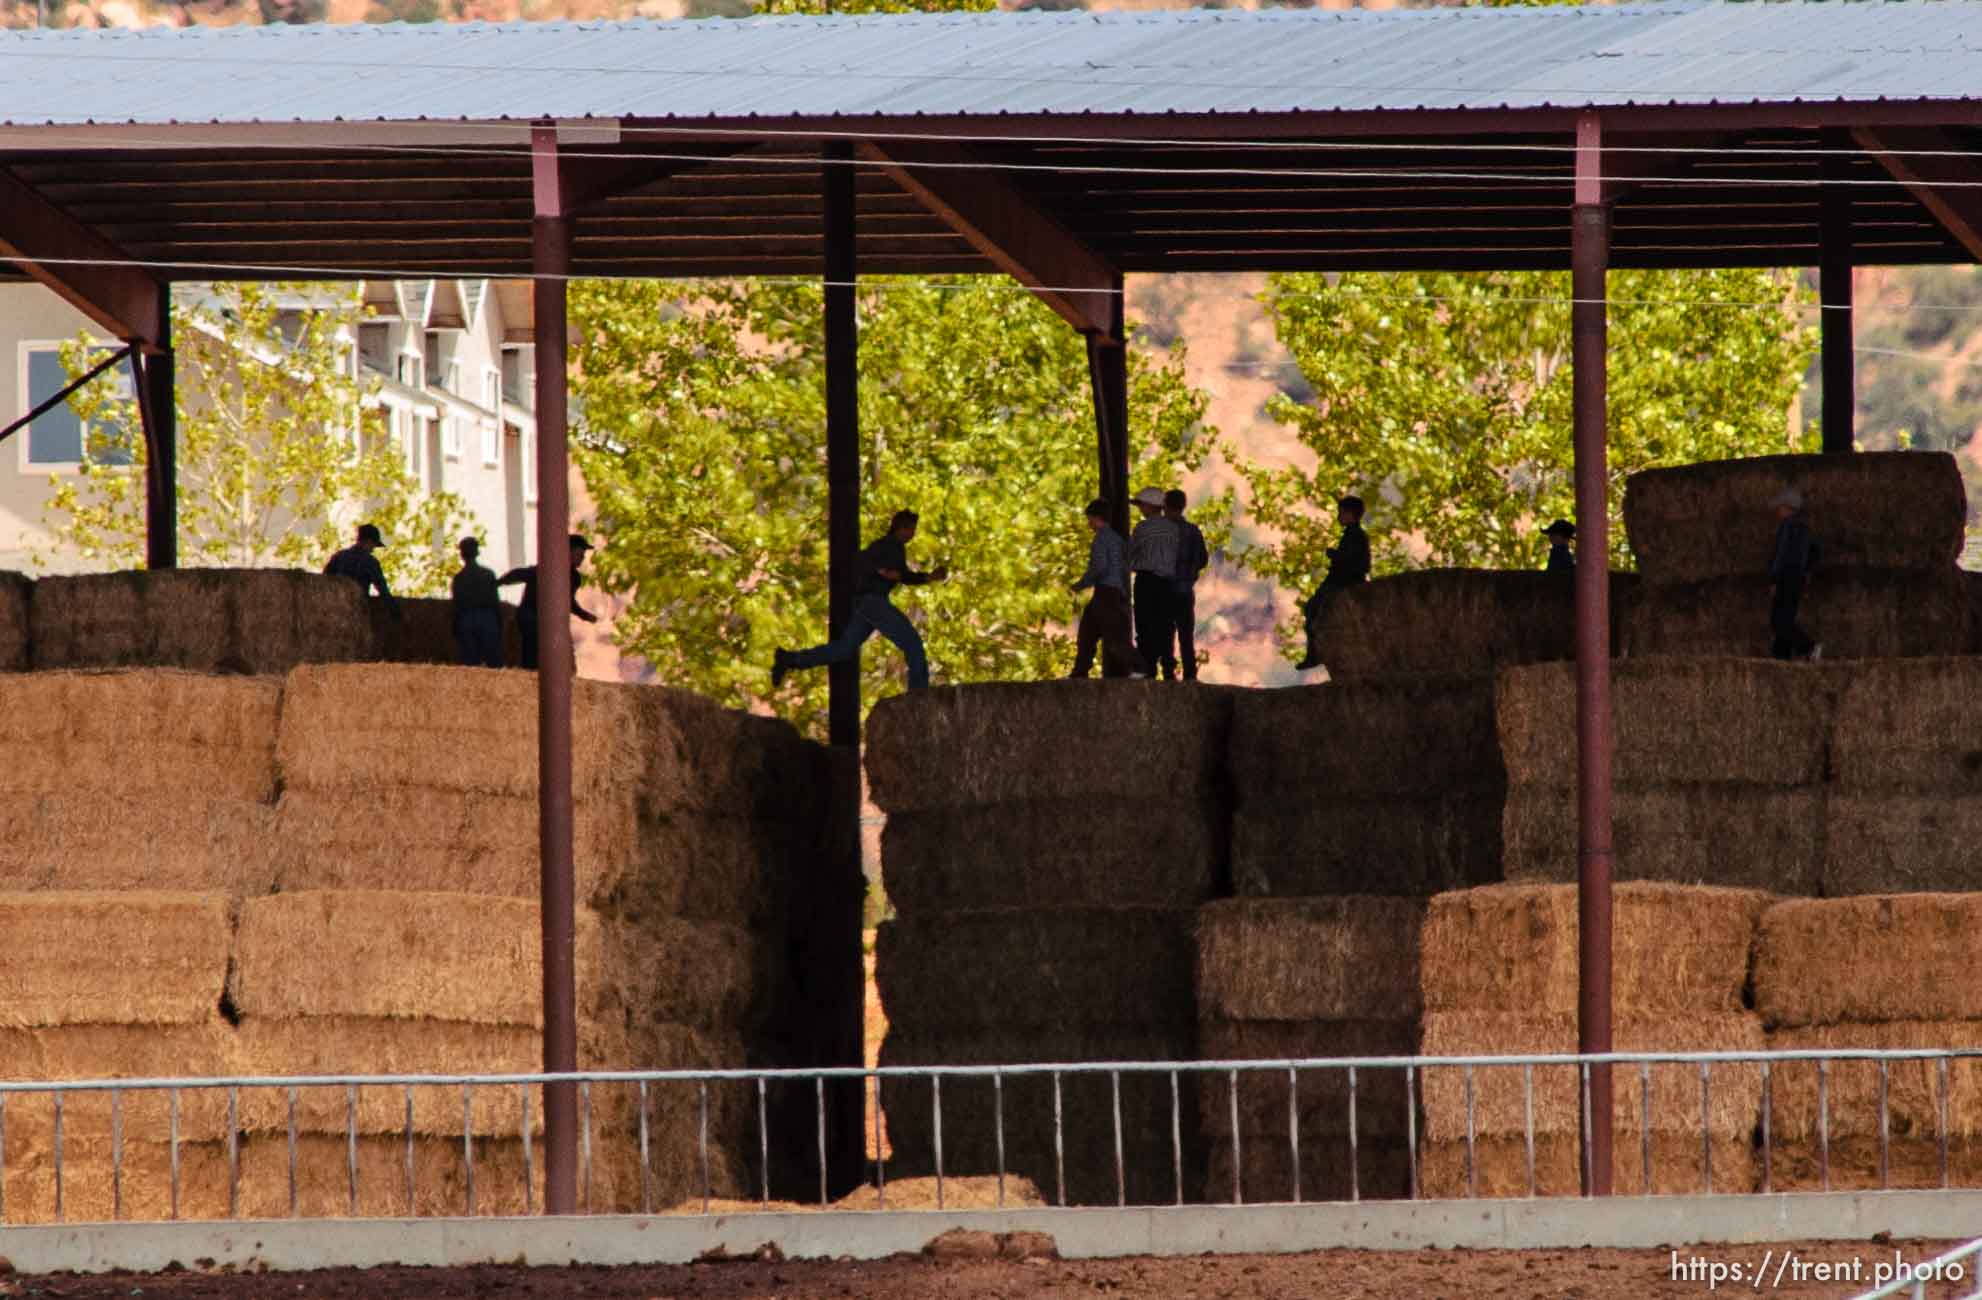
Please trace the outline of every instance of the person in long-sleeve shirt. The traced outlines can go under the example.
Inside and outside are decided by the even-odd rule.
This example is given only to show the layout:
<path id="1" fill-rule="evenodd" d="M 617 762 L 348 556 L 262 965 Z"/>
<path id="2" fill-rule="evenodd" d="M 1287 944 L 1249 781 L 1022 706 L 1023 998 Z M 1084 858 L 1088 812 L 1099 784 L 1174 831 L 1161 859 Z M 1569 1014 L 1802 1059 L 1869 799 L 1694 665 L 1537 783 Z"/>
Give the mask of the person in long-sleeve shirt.
<path id="1" fill-rule="evenodd" d="M 510 570 L 496 580 L 500 586 L 521 584 L 523 589 L 517 609 L 517 623 L 520 641 L 520 667 L 535 671 L 538 667 L 539 577 L 537 565 L 529 565 Z M 591 624 L 598 619 L 579 605 L 576 595 L 583 581 L 581 567 L 592 545 L 582 535 L 572 534 L 569 539 L 570 553 L 571 615 Z"/>
<path id="2" fill-rule="evenodd" d="M 1172 586 L 1171 624 L 1174 633 L 1175 655 L 1171 654 L 1171 643 L 1166 641 L 1162 656 L 1163 677 L 1169 679 L 1174 668 L 1180 666 L 1184 681 L 1196 681 L 1198 667 L 1195 645 L 1195 584 L 1210 559 L 1203 532 L 1184 516 L 1189 499 L 1182 490 L 1172 489 L 1165 494 L 1165 514 L 1177 523 L 1180 535 Z"/>
<path id="3" fill-rule="evenodd" d="M 382 568 L 374 553 L 384 545 L 381 532 L 375 524 L 363 523 L 358 526 L 354 544 L 333 554 L 323 570 L 325 575 L 345 578 L 357 582 L 366 595 L 375 590 L 395 619 L 401 618 L 401 611 L 389 588 Z"/>
<path id="4" fill-rule="evenodd" d="M 862 551 L 862 578 L 852 613 L 839 637 L 832 641 L 803 650 L 775 649 L 771 677 L 773 688 L 779 687 L 789 671 L 832 664 L 856 658 L 863 643 L 877 631 L 902 650 L 907 664 L 909 689 L 923 689 L 929 685 L 929 672 L 925 648 L 912 622 L 894 606 L 889 598 L 896 585 L 918 585 L 945 580 L 948 570 L 941 566 L 927 573 L 910 569 L 905 546 L 916 536 L 920 519 L 914 511 L 904 510 L 895 513 L 888 531 Z"/>
<path id="5" fill-rule="evenodd" d="M 1575 569 L 1575 559 L 1572 546 L 1576 533 L 1574 525 L 1567 520 L 1557 518 L 1543 533 L 1552 540 L 1545 568 L 1547 574 L 1562 576 L 1573 576 Z"/>
<path id="6" fill-rule="evenodd" d="M 1774 499 L 1778 525 L 1769 571 L 1772 587 L 1770 622 L 1772 635 L 1771 654 L 1776 659 L 1821 659 L 1821 645 L 1798 624 L 1798 613 L 1810 570 L 1814 567 L 1818 549 L 1808 525 L 1801 493 L 1790 487 Z"/>
<path id="7" fill-rule="evenodd" d="M 480 540 L 472 536 L 461 539 L 458 548 L 463 567 L 454 575 L 450 585 L 453 629 L 462 666 L 502 668 L 501 603 L 497 578 L 493 571 L 478 562 Z"/>
<path id="8" fill-rule="evenodd" d="M 1134 676 L 1140 666 L 1133 646 L 1128 589 L 1128 546 L 1110 523 L 1111 503 L 1098 499 L 1087 506 L 1086 522 L 1092 533 L 1088 565 L 1072 590 L 1092 592 L 1078 622 L 1076 658 L 1070 677 L 1085 678 L 1090 675 L 1098 642 L 1102 655 L 1102 674 L 1105 678 Z"/>
<path id="9" fill-rule="evenodd" d="M 1319 630 L 1329 607 L 1342 590 L 1367 581 L 1371 567 L 1371 555 L 1367 537 L 1361 525 L 1365 504 L 1357 496 L 1344 496 L 1338 503 L 1338 521 L 1343 529 L 1337 546 L 1328 549 L 1329 569 L 1318 589 L 1304 604 L 1305 626 L 1307 642 L 1306 655 L 1295 667 L 1303 671 L 1320 666 Z"/>
<path id="10" fill-rule="evenodd" d="M 1131 535 L 1129 550 L 1129 567 L 1134 576 L 1133 608 L 1136 649 L 1145 672 L 1154 676 L 1170 642 L 1174 594 L 1174 576 L 1182 533 L 1178 521 L 1165 515 L 1165 492 L 1150 486 L 1138 493 L 1134 501 L 1144 516 Z"/>

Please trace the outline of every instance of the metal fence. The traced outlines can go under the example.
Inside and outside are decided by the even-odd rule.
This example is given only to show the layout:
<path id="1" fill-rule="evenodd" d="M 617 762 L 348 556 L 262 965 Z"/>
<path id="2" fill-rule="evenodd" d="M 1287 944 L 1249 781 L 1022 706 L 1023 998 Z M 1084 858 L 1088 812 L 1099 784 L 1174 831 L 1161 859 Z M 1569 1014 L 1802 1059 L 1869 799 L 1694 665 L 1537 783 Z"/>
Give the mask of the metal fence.
<path id="1" fill-rule="evenodd" d="M 1854 1300 L 1888 1300 L 1892 1297 L 1910 1296 L 1915 1300 L 1926 1300 L 1929 1284 L 1960 1284 L 1977 1280 L 1977 1263 L 1982 1260 L 1982 1238 L 1918 1264 L 1908 1264 L 1896 1259 L 1889 1269 L 1895 1275 L 1874 1290 L 1858 1296 Z M 1965 1293 L 1962 1300 L 1982 1300 L 1982 1283 Z"/>
<path id="2" fill-rule="evenodd" d="M 1466 1195 L 1479 1195 L 1477 1101 L 1483 1080 L 1519 1076 L 1528 1196 L 1536 1195 L 1536 1077 L 1574 1077 L 1584 1128 L 1591 1118 L 1592 1077 L 1607 1069 L 1615 1083 L 1637 1078 L 1640 1187 L 1617 1186 L 1618 1194 L 1652 1194 L 1653 1077 L 1698 1079 L 1699 1192 L 1751 1190 L 1714 1184 L 1714 1088 L 1752 1072 L 1761 1097 L 1757 1134 L 1761 1191 L 1776 1191 L 1773 1087 L 1787 1067 L 1806 1065 L 1815 1070 L 1817 1190 L 1831 1189 L 1832 1078 L 1848 1062 L 1876 1072 L 1877 1187 L 1891 1186 L 1891 1078 L 1896 1067 L 1913 1067 L 1930 1077 L 1939 1187 L 1951 1186 L 1950 1086 L 1956 1066 L 1982 1058 L 1982 1048 L 1339 1058 L 1208 1061 L 1127 1061 L 798 1070 L 602 1071 L 567 1074 L 403 1075 L 124 1079 L 64 1082 L 0 1082 L 0 1222 L 19 1221 L 7 1208 L 8 1177 L 39 1172 L 10 1168 L 9 1132 L 28 1100 L 46 1097 L 52 1120 L 46 1150 L 54 1220 L 65 1219 L 65 1116 L 81 1096 L 108 1098 L 111 1219 L 125 1219 L 125 1154 L 130 1141 L 158 1141 L 156 1132 L 130 1133 L 126 1111 L 133 1098 L 166 1096 L 164 1139 L 170 1149 L 168 1218 L 181 1217 L 182 1107 L 189 1095 L 225 1094 L 226 1214 L 240 1216 L 242 1100 L 274 1097 L 286 1111 L 287 1212 L 297 1215 L 301 1182 L 298 1099 L 305 1090 L 341 1089 L 345 1115 L 341 1174 L 350 1215 L 360 1210 L 360 1101 L 381 1092 L 403 1103 L 404 1128 L 386 1138 L 404 1143 L 402 1202 L 410 1213 L 417 1204 L 415 1140 L 433 1141 L 432 1127 L 415 1133 L 416 1090 L 460 1090 L 461 1214 L 490 1212 L 477 1204 L 476 1149 L 493 1135 L 477 1131 L 475 1100 L 513 1089 L 519 1105 L 524 1214 L 537 1212 L 535 1115 L 544 1084 L 578 1085 L 581 1207 L 590 1211 L 596 1102 L 607 1089 L 638 1126 L 620 1140 L 637 1140 L 640 1211 L 658 1212 L 654 1164 L 661 1150 L 692 1148 L 703 1213 L 725 1193 L 712 1172 L 711 1090 L 740 1089 L 755 1100 L 756 1200 L 770 1203 L 772 1144 L 791 1141 L 788 1127 L 773 1134 L 768 1090 L 804 1089 L 813 1103 L 819 1202 L 826 1202 L 835 1180 L 873 1181 L 877 1208 L 886 1209 L 889 1166 L 876 1133 L 857 1170 L 828 1169 L 828 1090 L 858 1087 L 878 1112 L 884 1089 L 928 1089 L 926 1150 L 932 1157 L 936 1205 L 943 1207 L 946 1183 L 964 1174 L 997 1177 L 996 1205 L 1006 1204 L 1008 1131 L 1018 1121 L 1007 1096 L 1019 1081 L 1050 1097 L 1052 1177 L 1039 1183 L 1055 1204 L 1068 1204 L 1066 1154 L 1072 1123 L 1061 1102 L 1071 1080 L 1106 1081 L 1110 1105 L 1100 1143 L 1113 1139 L 1115 1204 L 1182 1204 L 1198 1187 L 1192 1154 L 1210 1105 L 1194 1114 L 1186 1094 L 1222 1084 L 1229 1101 L 1230 1187 L 1202 1188 L 1207 1204 L 1246 1204 L 1245 1143 L 1285 1143 L 1292 1201 L 1301 1202 L 1302 1083 L 1320 1076 L 1338 1076 L 1344 1111 L 1330 1138 L 1347 1144 L 1346 1195 L 1314 1199 L 1365 1199 L 1359 1135 L 1371 1126 L 1370 1080 L 1401 1075 L 1403 1144 L 1409 1154 L 1409 1197 L 1418 1199 L 1425 1081 L 1437 1072 L 1456 1072 L 1463 1098 Z M 1139 1081 L 1136 1096 L 1166 1098 L 1168 1115 L 1130 1114 L 1139 1133 L 1168 1131 L 1169 1196 L 1132 1199 L 1124 1149 L 1124 1079 Z M 994 1157 L 963 1169 L 945 1166 L 944 1090 L 966 1082 L 989 1086 Z M 1243 1130 L 1240 1085 L 1275 1087 L 1285 1079 L 1286 1122 Z M 654 1125 L 652 1107 L 663 1095 L 690 1100 L 692 1124 Z M 911 1108 L 890 1106 L 892 1125 Z M 1619 1104 L 1619 1131 L 1632 1128 Z"/>

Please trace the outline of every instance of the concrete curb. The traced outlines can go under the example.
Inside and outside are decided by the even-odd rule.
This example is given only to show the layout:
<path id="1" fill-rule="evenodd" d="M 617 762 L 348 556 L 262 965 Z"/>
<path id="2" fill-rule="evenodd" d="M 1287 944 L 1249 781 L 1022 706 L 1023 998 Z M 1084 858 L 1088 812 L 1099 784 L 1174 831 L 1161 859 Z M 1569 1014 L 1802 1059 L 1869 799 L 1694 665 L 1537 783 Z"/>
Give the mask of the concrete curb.
<path id="1" fill-rule="evenodd" d="M 950 1229 L 1050 1233 L 1064 1258 L 1362 1250 L 1640 1248 L 1701 1243 L 1744 1244 L 1795 1239 L 1865 1241 L 1880 1231 L 1907 1238 L 1966 1239 L 1982 1233 L 1982 1191 L 1893 1191 L 1811 1194 L 1339 1203 L 1305 1205 L 738 1214 L 734 1215 L 262 1221 L 43 1225 L 0 1228 L 0 1251 L 21 1273 L 155 1271 L 169 1265 L 293 1271 L 386 1265 L 439 1266 L 496 1263 L 617 1265 L 687 1263 L 714 1250 L 744 1255 L 771 1243 L 788 1258 L 877 1258 L 916 1250 Z"/>

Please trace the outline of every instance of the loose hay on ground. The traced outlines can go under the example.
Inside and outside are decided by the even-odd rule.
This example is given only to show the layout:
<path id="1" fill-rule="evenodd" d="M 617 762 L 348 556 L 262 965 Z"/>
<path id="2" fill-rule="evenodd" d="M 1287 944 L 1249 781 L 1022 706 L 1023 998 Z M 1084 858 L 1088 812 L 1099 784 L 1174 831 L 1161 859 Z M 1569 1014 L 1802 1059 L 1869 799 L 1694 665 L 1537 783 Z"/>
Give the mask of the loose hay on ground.
<path id="1" fill-rule="evenodd" d="M 276 839 L 274 810 L 266 804 L 244 800 L 155 797 L 136 790 L 108 815 L 104 798 L 93 794 L 0 795 L 0 890 L 48 890 L 129 891 L 151 889 L 214 891 L 238 897 L 265 895 L 274 887 Z"/>
<path id="2" fill-rule="evenodd" d="M 1779 902 L 1762 912 L 1755 961 L 1755 1007 L 1771 1028 L 1847 1023 L 1982 1020 L 1982 985 L 1973 978 L 1974 937 L 1982 930 L 1982 893 L 1897 895 Z"/>
<path id="3" fill-rule="evenodd" d="M 1232 817 L 1232 873 L 1237 893 L 1254 897 L 1302 897 L 1319 895 L 1362 894 L 1420 897 L 1502 879 L 1503 794 L 1421 798 L 1291 798 L 1275 803 L 1248 800 Z"/>
<path id="4" fill-rule="evenodd" d="M 1715 1194 L 1748 1193 L 1759 1187 L 1759 1160 L 1749 1136 L 1710 1138 L 1705 1151 L 1698 1135 L 1654 1133 L 1651 1142 L 1652 1193 L 1656 1195 L 1697 1195 L 1711 1188 Z M 1472 1154 L 1478 1168 L 1477 1195 L 1482 1198 L 1509 1198 L 1530 1196 L 1526 1146 L 1521 1137 L 1477 1138 Z M 1549 1134 L 1535 1139 L 1534 1195 L 1572 1197 L 1581 1194 L 1581 1148 L 1574 1134 Z M 1468 1176 L 1468 1152 L 1463 1139 L 1423 1142 L 1420 1152 L 1420 1195 L 1427 1198 L 1460 1199 L 1473 1194 Z M 1643 1143 L 1636 1138 L 1615 1143 L 1613 1162 L 1613 1188 L 1620 1199 L 1645 1192 Z"/>
<path id="5" fill-rule="evenodd" d="M 1423 998 L 1426 1011 L 1475 1011 L 1574 1014 L 1577 1004 L 1578 920 L 1576 887 L 1556 885 L 1500 885 L 1437 896 L 1429 904 L 1421 939 Z M 1616 887 L 1613 920 L 1614 1006 L 1619 1013 L 1705 1013 L 1741 1010 L 1748 977 L 1749 952 L 1769 895 L 1753 891 L 1635 882 Z"/>
<path id="6" fill-rule="evenodd" d="M 1233 785 L 1241 812 L 1257 803 L 1275 807 L 1288 798 L 1352 798 L 1449 797 L 1460 793 L 1497 794 L 1506 784 L 1494 719 L 1494 683 L 1490 674 L 1373 676 L 1328 683 L 1325 687 L 1246 691 L 1235 696 L 1229 756 Z"/>
<path id="7" fill-rule="evenodd" d="M 1574 654 L 1574 592 L 1572 583 L 1537 571 L 1429 569 L 1390 576 L 1351 588 L 1334 599 L 1320 629 L 1321 656 L 1333 680 L 1396 674 L 1488 673 L 1509 665 L 1571 659 Z M 1633 574 L 1612 574 L 1612 610 L 1618 609 L 1636 582 Z"/>
<path id="8" fill-rule="evenodd" d="M 1612 792 L 1614 879 L 1769 890 L 1782 895 L 1814 895 L 1822 891 L 1827 839 L 1826 797 L 1821 787 L 1790 788 L 1704 784 L 1683 784 L 1649 787 L 1621 786 Z M 1573 787 L 1518 785 L 1508 791 L 1503 822 L 1506 877 L 1519 882 L 1575 882 L 1579 871 L 1577 796 Z"/>
<path id="9" fill-rule="evenodd" d="M 161 891 L 110 893 L 53 891 L 0 894 L 0 1026 L 19 1027 L 94 1023 L 118 1025 L 191 1024 L 207 1021 L 215 1014 L 225 982 L 231 941 L 230 902 L 225 895 Z"/>
<path id="10" fill-rule="evenodd" d="M 163 667 L 222 673 L 279 674 L 303 663 L 357 661 L 372 657 L 372 639 L 362 597 L 355 584 L 343 579 L 279 569 L 227 570 L 185 568 L 46 578 L 37 583 L 30 615 L 34 665 L 37 669 Z"/>
<path id="11" fill-rule="evenodd" d="M 1343 897 L 1280 900 L 1239 899 L 1214 902 L 1198 910 L 1196 928 L 1196 1007 L 1201 1021 L 1287 1021 L 1412 1020 L 1420 1013 L 1419 944 L 1425 913 L 1424 901 L 1404 898 Z"/>
<path id="12" fill-rule="evenodd" d="M 1967 654 L 1972 641 L 1970 604 L 1962 576 L 1952 568 L 1928 571 L 1823 568 L 1812 576 L 1801 606 L 1799 621 L 1822 644 L 1825 661 Z M 1628 656 L 1767 656 L 1772 638 L 1769 622 L 1771 583 L 1763 572 L 1686 584 L 1645 584 L 1623 619 L 1618 653 Z"/>

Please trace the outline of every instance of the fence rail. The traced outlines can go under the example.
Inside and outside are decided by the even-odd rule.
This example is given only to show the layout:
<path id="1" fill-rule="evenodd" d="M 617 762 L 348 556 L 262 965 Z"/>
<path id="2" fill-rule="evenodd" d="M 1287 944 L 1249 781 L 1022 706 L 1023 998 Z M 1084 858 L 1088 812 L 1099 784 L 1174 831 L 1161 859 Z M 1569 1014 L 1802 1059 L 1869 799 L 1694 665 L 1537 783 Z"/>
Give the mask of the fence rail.
<path id="1" fill-rule="evenodd" d="M 515 1090 L 525 1215 L 537 1212 L 535 1121 L 544 1084 L 575 1083 L 579 1092 L 581 1205 L 590 1211 L 595 1155 L 595 1100 L 604 1089 L 631 1103 L 639 1169 L 638 1209 L 657 1213 L 655 1162 L 665 1154 L 690 1157 L 705 1214 L 722 1193 L 712 1167 L 711 1090 L 741 1087 L 754 1106 L 757 1201 L 772 1201 L 772 1145 L 790 1146 L 789 1130 L 773 1131 L 768 1100 L 772 1087 L 810 1092 L 819 1202 L 828 1201 L 834 1174 L 874 1180 L 877 1208 L 887 1208 L 889 1164 L 877 1129 L 858 1170 L 829 1170 L 827 1088 L 858 1083 L 862 1102 L 880 1113 L 884 1089 L 927 1087 L 928 1146 L 938 1208 L 958 1175 L 996 1175 L 996 1204 L 1005 1205 L 1008 1163 L 1009 1083 L 1051 1080 L 1051 1199 L 1066 1205 L 1069 1118 L 1062 1094 L 1069 1081 L 1105 1078 L 1113 1160 L 1114 1204 L 1131 1204 L 1124 1135 L 1124 1079 L 1156 1080 L 1154 1106 L 1167 1102 L 1168 1116 L 1131 1115 L 1138 1132 L 1167 1130 L 1169 1198 L 1140 1197 L 1134 1204 L 1184 1203 L 1195 1178 L 1187 1137 L 1211 1111 L 1192 1115 L 1183 1084 L 1225 1088 L 1230 1187 L 1204 1188 L 1206 1203 L 1245 1204 L 1247 1141 L 1285 1142 L 1292 1201 L 1302 1201 L 1303 1080 L 1339 1077 L 1344 1110 L 1331 1136 L 1347 1151 L 1346 1196 L 1320 1198 L 1358 1200 L 1365 1196 L 1360 1136 L 1374 1118 L 1370 1081 L 1400 1075 L 1409 1197 L 1418 1199 L 1426 1082 L 1436 1072 L 1458 1072 L 1463 1099 L 1466 1196 L 1480 1194 L 1479 1115 L 1482 1081 L 1519 1074 L 1526 1195 L 1537 1195 L 1537 1078 L 1571 1072 L 1583 1127 L 1589 1127 L 1592 1074 L 1607 1069 L 1637 1082 L 1640 1186 L 1619 1192 L 1653 1193 L 1653 1078 L 1698 1077 L 1699 1191 L 1749 1190 L 1714 1185 L 1714 1092 L 1752 1069 L 1759 1088 L 1760 1190 L 1774 1191 L 1774 1085 L 1786 1067 L 1809 1064 L 1815 1071 L 1818 1188 L 1831 1189 L 1832 1079 L 1839 1066 L 1863 1062 L 1876 1072 L 1878 1187 L 1891 1186 L 1892 1071 L 1918 1062 L 1931 1073 L 1938 1186 L 1950 1186 L 1950 1080 L 1956 1063 L 1982 1059 L 1982 1048 L 1952 1048 L 1246 1059 L 1214 1061 L 1114 1061 L 769 1070 L 732 1069 L 490 1074 L 380 1074 L 0 1082 L 0 1222 L 19 1221 L 8 1206 L 12 1134 L 29 1099 L 46 1098 L 51 1120 L 46 1147 L 53 1220 L 66 1219 L 66 1114 L 81 1096 L 108 1098 L 110 1218 L 124 1219 L 127 1145 L 157 1134 L 128 1132 L 126 1109 L 133 1098 L 165 1093 L 169 1178 L 167 1218 L 181 1217 L 183 1114 L 187 1097 L 224 1095 L 227 1217 L 240 1217 L 242 1184 L 243 1098 L 280 1100 L 286 1146 L 288 1214 L 298 1216 L 305 1173 L 298 1110 L 302 1094 L 339 1089 L 343 1107 L 341 1176 L 349 1215 L 361 1207 L 360 1102 L 397 1091 L 404 1121 L 396 1133 L 365 1128 L 364 1136 L 404 1142 L 399 1192 L 409 1214 L 418 1204 L 416 1141 L 435 1141 L 435 1129 L 416 1124 L 416 1092 L 459 1089 L 460 1213 L 489 1212 L 477 1199 L 477 1147 L 507 1135 L 478 1130 L 475 1101 Z M 965 1082 L 988 1086 L 995 1158 L 961 1170 L 945 1166 L 944 1095 Z M 1243 1082 L 1286 1087 L 1285 1122 L 1244 1130 L 1240 1101 Z M 691 1097 L 694 1123 L 657 1127 L 652 1116 L 657 1099 Z"/>

